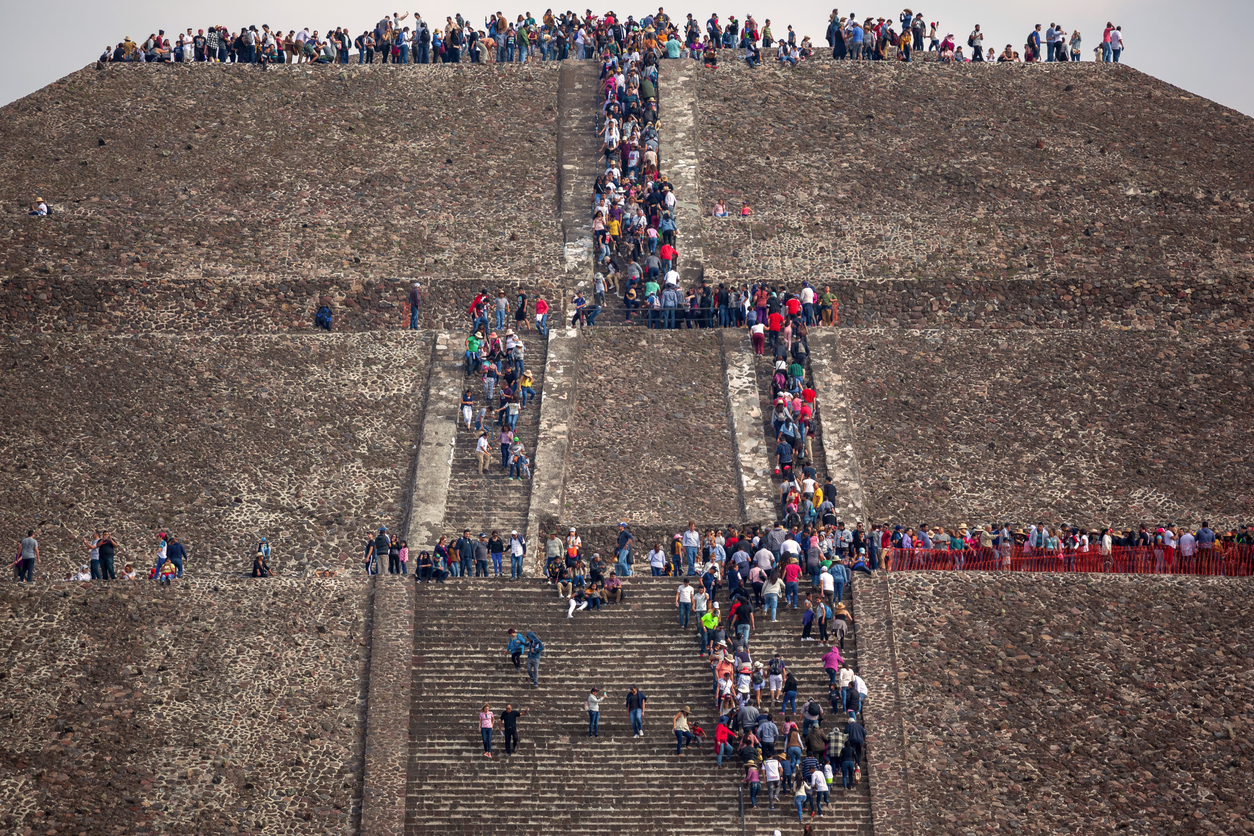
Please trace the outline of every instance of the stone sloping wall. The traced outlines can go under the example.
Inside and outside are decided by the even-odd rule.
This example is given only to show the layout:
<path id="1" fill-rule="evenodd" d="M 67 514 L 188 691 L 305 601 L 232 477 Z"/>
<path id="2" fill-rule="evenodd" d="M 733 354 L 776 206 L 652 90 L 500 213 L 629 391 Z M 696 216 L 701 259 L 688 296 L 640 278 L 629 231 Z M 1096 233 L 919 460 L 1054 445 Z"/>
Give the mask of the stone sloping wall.
<path id="1" fill-rule="evenodd" d="M 408 577 L 380 575 L 373 579 L 371 632 L 369 638 L 369 694 L 365 733 L 360 836 L 393 836 L 403 831 L 405 819 L 405 799 L 408 777 L 409 725 L 414 647 L 416 586 Z"/>
<path id="2" fill-rule="evenodd" d="M 886 584 L 893 614 L 910 778 L 918 833 L 963 833 L 997 824 L 1001 830 L 1025 834 L 1163 832 L 1184 833 L 1246 833 L 1254 778 L 1246 767 L 1254 695 L 1249 675 L 1254 645 L 1249 617 L 1252 591 L 1245 579 L 972 573 L 895 573 Z"/>
<path id="3" fill-rule="evenodd" d="M 864 705 L 863 719 L 867 732 L 867 758 L 875 836 L 915 836 L 926 831 L 919 831 L 916 816 L 916 798 L 911 785 L 911 742 L 906 732 L 905 719 L 906 705 L 902 698 L 900 682 L 907 674 L 901 665 L 888 578 L 881 573 L 873 577 L 857 574 L 852 583 L 853 612 L 858 625 L 858 671 L 867 682 L 868 696 Z"/>
<path id="4" fill-rule="evenodd" d="M 234 272 L 298 271 L 311 263 L 335 264 L 375 278 L 427 272 L 445 276 L 505 278 L 534 275 L 561 257 L 561 234 L 556 209 L 556 65 L 273 67 L 264 72 L 236 65 L 90 66 L 3 108 L 0 141 L 8 176 L 0 186 L 6 221 L 0 224 L 0 277 L 45 268 L 59 274 L 168 276 L 203 267 Z M 31 220 L 17 212 L 38 196 L 48 199 L 54 215 Z"/>
<path id="5" fill-rule="evenodd" d="M 0 281 L 0 329 L 16 333 L 31 331 L 111 334 L 168 333 L 256 334 L 261 333 L 322 333 L 313 325 L 317 309 L 324 305 L 332 310 L 334 333 L 405 329 L 409 323 L 408 293 L 414 281 L 421 283 L 419 327 L 469 330 L 468 307 L 480 289 L 494 295 L 501 288 L 513 302 L 519 292 L 527 293 L 532 311 L 538 295 L 555 305 L 564 297 L 558 279 L 542 276 L 490 280 L 485 278 L 462 279 L 423 275 L 378 280 L 351 273 L 334 275 L 304 270 L 287 274 L 240 274 L 224 271 L 190 277 L 171 277 L 98 279 L 75 276 L 22 276 Z"/>
<path id="6" fill-rule="evenodd" d="M 755 211 L 750 221 L 705 219 L 706 271 L 710 278 L 829 284 L 840 299 L 844 323 L 873 326 L 1250 328 L 1254 270 L 1254 170 L 1237 150 L 1254 140 L 1254 121 L 1127 67 L 1095 64 L 967 66 L 813 61 L 788 72 L 750 72 L 739 62 L 694 76 L 701 106 L 699 175 L 705 207 L 721 196 L 735 209 L 745 199 Z"/>
<path id="7" fill-rule="evenodd" d="M 1012 524 L 1012 528 L 1043 520 L 1051 524 L 1134 527 L 1142 521 L 1197 526 L 1207 518 L 1217 530 L 1245 524 L 1254 513 L 1247 468 L 1238 452 L 1254 444 L 1254 430 L 1248 420 L 1246 374 L 1251 356 L 1248 335 L 1034 331 L 1015 335 L 948 330 L 843 332 L 820 350 L 843 370 L 862 485 L 871 519 L 906 526 Z"/>
<path id="8" fill-rule="evenodd" d="M 117 568 L 130 559 L 144 572 L 154 564 L 158 531 L 172 531 L 188 547 L 190 572 L 247 572 L 260 536 L 269 536 L 277 569 L 297 573 L 324 565 L 357 564 L 363 537 L 380 525 L 397 526 L 403 519 L 431 356 L 429 331 L 385 334 L 236 337 L 153 335 L 129 339 L 80 336 L 12 338 L 0 344 L 0 392 L 8 406 L 0 416 L 0 506 L 21 531 L 33 528 L 41 545 L 40 577 L 61 576 L 87 561 L 82 539 L 95 528 L 111 528 L 118 540 Z"/>
<path id="9" fill-rule="evenodd" d="M 327 580 L 188 578 L 169 588 L 143 583 L 0 586 L 0 638 L 8 656 L 0 696 L 0 717 L 6 718 L 0 753 L 0 830 L 10 834 L 179 832 L 193 834 L 244 832 L 346 836 L 357 832 L 361 789 L 363 715 L 366 707 L 366 658 L 369 645 L 367 587 L 360 578 L 341 576 Z"/>

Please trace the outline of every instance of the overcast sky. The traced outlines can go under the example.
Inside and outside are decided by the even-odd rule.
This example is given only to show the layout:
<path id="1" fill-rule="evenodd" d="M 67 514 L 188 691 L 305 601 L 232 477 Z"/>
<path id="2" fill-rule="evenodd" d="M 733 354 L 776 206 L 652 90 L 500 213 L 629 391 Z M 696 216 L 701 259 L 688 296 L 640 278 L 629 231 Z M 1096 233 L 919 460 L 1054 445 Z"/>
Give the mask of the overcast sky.
<path id="1" fill-rule="evenodd" d="M 544 6 L 501 6 L 505 0 L 445 0 L 413 6 L 373 5 L 355 0 L 305 0 L 299 3 L 270 0 L 225 0 L 179 4 L 149 0 L 73 0 L 55 8 L 39 2 L 0 0 L 0 28 L 11 35 L 8 46 L 0 53 L 0 103 L 9 103 L 93 61 L 105 47 L 129 35 L 137 41 L 162 28 L 169 34 L 218 23 L 236 31 L 241 25 L 266 23 L 285 30 L 345 26 L 357 34 L 387 13 L 418 11 L 427 19 L 441 21 L 459 11 L 477 24 L 498 8 L 509 16 L 528 11 L 540 18 Z M 1022 45 L 1033 24 L 1057 22 L 1069 31 L 1080 29 L 1088 61 L 1108 19 L 1122 26 L 1127 48 L 1122 60 L 1142 71 L 1250 115 L 1254 115 L 1254 85 L 1250 85 L 1244 49 L 1222 36 L 1205 47 L 1191 36 L 1152 34 L 1154 24 L 1175 20 L 1186 8 L 1165 0 L 1055 0 L 1046 4 L 1019 0 L 910 0 L 912 9 L 959 36 L 960 44 L 975 23 L 981 23 L 987 46 Z M 818 0 L 772 0 L 766 4 L 736 0 L 720 5 L 703 0 L 695 5 L 666 4 L 668 14 L 682 19 L 689 12 L 703 20 L 712 12 L 771 19 L 777 35 L 789 24 L 821 45 L 832 6 Z M 1191 20 L 1226 31 L 1228 23 L 1241 33 L 1251 0 L 1196 0 L 1186 6 Z M 903 6 L 880 0 L 874 3 L 831 0 L 846 14 L 897 17 Z M 652 11 L 652 0 L 638 6 L 611 3 L 621 15 Z M 67 21 L 73 21 L 73 38 L 62 37 Z M 589 2 L 580 0 L 575 10 L 582 13 Z M 383 0 L 392 5 L 411 0 Z"/>

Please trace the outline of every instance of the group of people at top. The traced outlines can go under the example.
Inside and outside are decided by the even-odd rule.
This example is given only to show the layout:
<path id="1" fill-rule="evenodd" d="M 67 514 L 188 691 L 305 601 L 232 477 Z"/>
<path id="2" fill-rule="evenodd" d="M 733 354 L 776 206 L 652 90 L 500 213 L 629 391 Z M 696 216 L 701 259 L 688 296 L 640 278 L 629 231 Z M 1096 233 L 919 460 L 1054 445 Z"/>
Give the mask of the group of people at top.
<path id="1" fill-rule="evenodd" d="M 889 60 L 912 61 L 914 53 L 923 52 L 925 36 L 928 42 L 927 52 L 936 52 L 941 62 L 1062 62 L 1082 60 L 1082 38 L 1078 28 L 1068 32 L 1060 24 L 1052 23 L 1043 31 L 1040 23 L 1027 36 L 1022 55 L 1009 43 L 999 55 L 993 47 L 984 48 L 985 34 L 978 23 L 968 35 L 964 46 L 956 41 L 954 33 L 940 34 L 939 23 L 926 21 L 923 14 L 906 8 L 898 16 L 899 27 L 892 19 L 866 17 L 861 23 L 853 16 L 841 16 L 835 8 L 830 15 L 826 38 L 835 60 Z M 1102 44 L 1094 49 L 1095 60 L 1118 63 L 1124 47 L 1121 27 L 1108 22 L 1104 30 Z"/>
<path id="2" fill-rule="evenodd" d="M 169 37 L 163 29 L 137 42 L 128 36 L 115 46 L 106 46 L 99 60 L 123 62 L 349 64 L 355 50 L 358 63 L 506 63 L 595 57 L 609 49 L 620 55 L 630 39 L 640 55 L 661 58 L 692 57 L 716 68 L 719 50 L 743 50 L 743 58 L 753 67 L 762 61 L 762 51 L 773 52 L 776 61 L 795 65 L 815 52 L 808 36 L 799 37 L 790 24 L 777 38 L 769 18 L 760 25 L 751 14 L 742 21 L 732 14 L 723 21 L 716 12 L 702 25 L 689 13 L 682 22 L 673 19 L 660 6 L 656 13 L 623 17 L 611 11 L 603 15 L 546 11 L 538 19 L 528 11 L 510 18 L 500 12 L 487 16 L 480 29 L 459 13 L 439 21 L 428 21 L 419 14 L 394 12 L 356 35 L 346 26 L 282 31 L 252 24 L 233 30 L 220 24 L 197 30 L 190 27 Z M 1022 56 L 1008 44 L 1002 53 L 984 49 L 984 34 L 977 25 L 963 44 L 956 43 L 952 32 L 941 37 L 937 23 L 908 8 L 893 18 L 844 16 L 833 8 L 825 37 L 835 59 L 911 61 L 914 52 L 935 50 L 943 61 L 1075 61 L 1081 58 L 1079 31 L 1052 24 L 1044 33 L 1038 24 L 1026 40 Z M 1098 61 L 1118 62 L 1124 46 L 1121 28 L 1107 22 L 1101 44 L 1093 50 Z"/>

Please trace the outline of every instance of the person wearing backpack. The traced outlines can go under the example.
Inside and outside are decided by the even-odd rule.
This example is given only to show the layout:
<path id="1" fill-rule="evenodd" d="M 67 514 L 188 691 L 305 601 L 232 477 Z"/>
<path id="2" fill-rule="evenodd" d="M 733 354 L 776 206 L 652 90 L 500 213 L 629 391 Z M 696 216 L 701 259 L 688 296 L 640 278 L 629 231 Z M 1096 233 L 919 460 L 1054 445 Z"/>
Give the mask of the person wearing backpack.
<path id="1" fill-rule="evenodd" d="M 380 562 L 388 556 L 390 544 L 386 526 L 381 526 L 372 540 L 368 541 L 366 562 L 367 568 L 367 574 L 377 575 L 380 571 Z"/>
<path id="2" fill-rule="evenodd" d="M 528 631 L 524 644 L 526 655 L 526 665 L 527 673 L 534 687 L 538 687 L 538 681 L 541 657 L 544 649 L 544 645 L 538 636 L 532 631 Z"/>
<path id="3" fill-rule="evenodd" d="M 968 46 L 973 49 L 973 54 L 971 60 L 974 62 L 983 62 L 984 60 L 982 45 L 984 35 L 982 34 L 980 25 L 977 24 L 969 36 L 968 41 Z"/>

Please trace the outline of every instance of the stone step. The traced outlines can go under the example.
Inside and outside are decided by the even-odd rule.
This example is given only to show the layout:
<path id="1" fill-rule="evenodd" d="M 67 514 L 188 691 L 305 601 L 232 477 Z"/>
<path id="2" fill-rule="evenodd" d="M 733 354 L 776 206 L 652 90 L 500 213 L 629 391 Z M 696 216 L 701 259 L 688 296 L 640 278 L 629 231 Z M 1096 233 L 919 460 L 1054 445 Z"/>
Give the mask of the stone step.
<path id="1" fill-rule="evenodd" d="M 569 620 L 551 584 L 535 579 L 512 583 L 471 579 L 420 588 L 417 600 L 409 758 L 408 833 L 523 832 L 572 832 L 582 829 L 639 834 L 691 833 L 697 827 L 733 828 L 738 824 L 737 789 L 743 774 L 737 765 L 715 766 L 711 743 L 680 758 L 673 754 L 670 717 L 680 705 L 692 705 L 694 721 L 712 733 L 715 719 L 708 662 L 697 656 L 695 631 L 679 628 L 673 603 L 676 578 L 629 578 L 629 600 L 596 613 L 581 613 Z M 803 698 L 827 694 L 821 642 L 799 642 L 799 612 L 787 608 L 776 623 L 765 622 L 750 641 L 759 657 L 774 645 L 780 647 L 801 684 Z M 869 834 L 871 823 L 867 768 L 858 787 L 848 794 L 835 787 L 827 816 L 814 819 L 817 833 Z M 483 759 L 474 716 L 485 699 L 499 711 L 507 701 L 530 711 L 520 722 L 520 748 L 506 758 L 500 733 L 494 739 L 495 758 Z M 505 629 L 535 629 L 546 643 L 538 689 L 505 656 Z M 795 816 L 790 794 L 774 812 L 766 809 L 763 789 L 760 808 L 746 810 L 747 833 L 790 828 Z M 644 738 L 634 738 L 621 700 L 633 684 L 649 697 Z M 582 701 L 593 684 L 606 692 L 598 738 L 588 739 Z M 846 638 L 847 657 L 856 662 L 855 633 Z M 780 707 L 767 700 L 762 705 L 777 715 Z M 701 799 L 699 813 L 691 810 L 693 798 Z"/>

